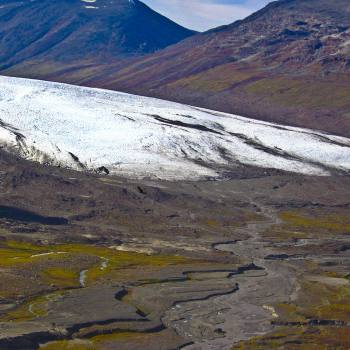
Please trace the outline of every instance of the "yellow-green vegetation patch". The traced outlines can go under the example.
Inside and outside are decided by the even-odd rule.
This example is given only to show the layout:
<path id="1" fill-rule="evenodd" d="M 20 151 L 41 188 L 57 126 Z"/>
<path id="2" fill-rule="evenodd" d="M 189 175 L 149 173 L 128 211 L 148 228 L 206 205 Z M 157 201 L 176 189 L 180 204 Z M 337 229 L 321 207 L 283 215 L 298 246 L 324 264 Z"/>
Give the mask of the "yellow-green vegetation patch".
<path id="1" fill-rule="evenodd" d="M 215 220 L 210 219 L 208 220 L 207 220 L 206 224 L 211 227 L 216 227 L 220 226 L 220 223 L 219 222 Z"/>
<path id="2" fill-rule="evenodd" d="M 0 246 L 0 267 L 10 267 L 15 265 L 28 263 L 31 262 L 32 256 L 36 254 L 42 253 L 48 251 L 42 247 L 35 246 L 29 243 L 16 242 L 12 241 L 7 241 Z"/>
<path id="3" fill-rule="evenodd" d="M 301 289 L 299 293 L 297 301 L 294 303 L 284 303 L 276 305 L 275 308 L 281 322 L 305 322 L 308 320 L 316 320 L 339 321 L 350 323 L 350 285 L 345 278 L 344 280 L 345 284 L 340 284 L 339 282 L 340 278 L 334 276 L 334 282 L 332 285 L 332 277 L 328 277 L 327 275 L 320 275 L 307 277 L 300 283 Z M 324 283 L 321 281 L 324 279 Z"/>
<path id="4" fill-rule="evenodd" d="M 223 210 L 214 211 L 213 209 L 212 214 L 214 215 L 204 217 L 199 219 L 198 224 L 202 226 L 206 229 L 216 229 L 214 230 L 222 229 L 222 232 L 227 232 L 227 230 L 238 227 L 242 227 L 250 222 L 261 222 L 267 219 L 259 214 L 252 211 L 245 211 L 241 210 L 237 211 Z"/>
<path id="5" fill-rule="evenodd" d="M 33 264 L 42 261 L 50 261 L 50 268 L 44 268 L 40 267 L 40 276 L 44 283 L 53 284 L 60 288 L 75 287 L 79 278 L 79 266 L 72 267 L 72 259 L 80 257 L 90 257 L 91 263 L 87 270 L 87 282 L 91 282 L 114 271 L 136 268 L 140 266 L 145 267 L 161 268 L 171 265 L 190 263 L 191 259 L 179 256 L 161 255 L 151 255 L 132 252 L 119 251 L 112 248 L 81 244 L 64 244 L 56 245 L 38 246 L 28 243 L 9 241 L 4 243 L 0 250 L 1 265 L 10 267 L 19 264 Z M 64 267 L 66 261 L 67 268 Z"/>
<path id="6" fill-rule="evenodd" d="M 49 350 L 99 350 L 91 341 L 87 340 L 82 340 L 79 339 L 75 340 L 66 340 L 51 342 L 41 346 L 40 349 Z"/>
<path id="7" fill-rule="evenodd" d="M 49 268 L 42 271 L 41 274 L 42 280 L 49 285 L 53 285 L 61 289 L 79 287 L 79 272 L 73 270 L 69 268 Z"/>
<path id="8" fill-rule="evenodd" d="M 309 281 L 303 283 L 302 288 L 303 292 L 298 302 L 301 306 L 298 312 L 309 319 L 332 320 L 350 322 L 350 285 L 341 286 L 325 284 L 317 282 L 307 282 Z"/>
<path id="9" fill-rule="evenodd" d="M 293 239 L 302 239 L 311 238 L 312 236 L 308 233 L 302 230 L 292 229 L 287 227 L 279 226 L 275 225 L 277 226 L 273 226 L 263 233 L 263 236 L 273 241 L 281 241 Z"/>
<path id="10" fill-rule="evenodd" d="M 259 80 L 250 84 L 246 88 L 247 92 L 266 97 L 274 102 L 284 106 L 302 106 L 312 108 L 341 108 L 348 107 L 350 104 L 349 98 L 350 92 L 350 86 L 348 83 L 344 84 L 338 84 L 334 82 L 313 81 L 283 78 L 285 77 L 277 77 L 273 78 L 267 78 Z"/>
<path id="11" fill-rule="evenodd" d="M 260 337 L 256 337 L 248 341 L 244 341 L 233 347 L 233 350 L 260 350 L 264 349 L 303 350 L 341 350 L 350 350 L 350 333 L 348 325 L 350 322 L 350 283 L 339 284 L 340 274 L 330 274 L 326 272 L 318 275 L 306 275 L 300 282 L 300 289 L 297 300 L 293 302 L 274 305 L 275 310 L 278 315 L 277 324 L 286 325 L 278 327 L 272 332 Z M 322 327 L 311 325 L 318 322 L 322 322 L 326 325 Z M 318 281 L 313 281 L 314 276 Z M 321 282 L 324 278 L 325 283 Z M 331 282 L 333 277 L 334 283 Z"/>
<path id="12" fill-rule="evenodd" d="M 126 269 L 133 269 L 139 267 L 148 268 L 146 267 L 161 268 L 171 265 L 183 264 L 188 263 L 190 259 L 178 256 L 156 255 L 150 255 L 131 252 L 118 251 L 113 249 L 108 249 L 101 248 L 97 255 L 104 258 L 101 261 L 101 265 L 97 265 L 87 271 L 87 282 L 92 282 L 114 271 L 118 271 Z M 103 262 L 105 262 L 105 268 L 101 267 Z"/>
<path id="13" fill-rule="evenodd" d="M 60 246 L 39 245 L 35 245 L 31 243 L 24 242 L 10 241 L 5 241 L 0 246 L 0 267 L 9 267 L 18 265 L 23 264 L 33 264 L 42 261 L 40 260 L 55 259 L 65 259 L 63 252 L 58 248 Z"/>
<path id="14" fill-rule="evenodd" d="M 99 335 L 92 338 L 91 337 L 91 341 L 95 344 L 101 344 L 107 342 L 111 342 L 124 341 L 137 338 L 143 337 L 147 337 L 147 334 L 143 333 L 133 332 L 122 332 L 118 333 L 114 333 L 105 335 Z"/>
<path id="15" fill-rule="evenodd" d="M 134 342 L 142 342 L 142 340 L 147 341 L 148 338 L 153 336 L 153 334 L 149 334 L 134 332 L 121 332 L 119 333 L 114 333 L 106 335 L 100 335 L 93 337 L 88 340 L 74 339 L 76 340 L 67 340 L 57 341 L 51 342 L 41 346 L 40 349 L 45 350 L 104 350 L 106 345 L 114 345 L 114 346 L 118 343 L 131 341 Z M 112 348 L 118 349 L 114 347 Z"/>
<path id="16" fill-rule="evenodd" d="M 181 256 L 151 255 L 120 251 L 112 248 L 81 244 L 37 245 L 12 241 L 2 242 L 0 249 L 0 267 L 5 267 L 11 272 L 11 276 L 15 276 L 19 273 L 23 274 L 24 279 L 28 278 L 28 289 L 24 286 L 17 291 L 10 291 L 14 295 L 20 292 L 22 296 L 26 296 L 28 301 L 6 315 L 4 321 L 26 321 L 43 315 L 46 311 L 47 300 L 42 298 L 29 299 L 33 295 L 49 293 L 53 290 L 62 290 L 80 287 L 80 271 L 86 271 L 85 285 L 91 284 L 101 278 L 106 278 L 116 281 L 128 279 L 133 280 L 137 271 L 139 279 L 146 271 L 155 271 L 171 265 L 191 263 L 194 261 Z M 1 295 L 9 295 L 5 286 L 0 291 Z"/>
<path id="17" fill-rule="evenodd" d="M 332 327 L 302 327 L 294 328 L 282 327 L 277 330 L 264 336 L 254 338 L 248 341 L 241 342 L 233 347 L 232 350 L 264 350 L 271 349 L 296 350 L 348 350 L 350 347 L 350 333 L 348 328 Z"/>
<path id="18" fill-rule="evenodd" d="M 310 230 L 320 230 L 329 232 L 334 233 L 350 233 L 350 215 L 335 215 L 337 214 L 320 216 L 321 215 L 314 216 L 302 214 L 300 211 L 287 211 L 281 213 L 280 216 L 281 219 L 288 224 L 300 228 Z"/>
<path id="19" fill-rule="evenodd" d="M 317 238 L 328 237 L 331 235 L 346 235 L 350 234 L 350 217 L 349 213 L 345 211 L 331 212 L 323 210 L 299 210 L 284 211 L 278 214 L 280 219 L 281 219 L 282 223 L 278 225 L 274 225 L 265 232 L 264 231 L 264 236 L 274 240 L 302 239 L 311 238 Z"/>
<path id="20" fill-rule="evenodd" d="M 274 307 L 275 311 L 278 316 L 280 321 L 283 321 L 288 320 L 288 322 L 304 323 L 307 321 L 304 315 L 300 314 L 298 306 L 292 303 L 281 303 L 279 304 L 278 304 Z"/>
<path id="21" fill-rule="evenodd" d="M 48 311 L 48 302 L 56 300 L 61 297 L 61 292 L 56 292 L 49 295 L 37 297 L 21 305 L 0 318 L 0 322 L 23 322 L 32 320 L 36 318 L 46 316 Z"/>

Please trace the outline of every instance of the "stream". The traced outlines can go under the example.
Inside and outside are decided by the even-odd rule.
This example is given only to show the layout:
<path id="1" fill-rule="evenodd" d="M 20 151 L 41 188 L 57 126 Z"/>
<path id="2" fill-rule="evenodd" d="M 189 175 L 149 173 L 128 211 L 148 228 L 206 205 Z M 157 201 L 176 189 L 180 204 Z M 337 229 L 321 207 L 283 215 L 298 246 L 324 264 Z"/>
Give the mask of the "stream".
<path id="1" fill-rule="evenodd" d="M 86 286 L 87 275 L 89 271 L 90 270 L 85 269 L 81 271 L 79 275 L 79 283 L 81 288 L 85 288 Z M 100 270 L 103 271 L 107 269 L 109 264 L 110 259 L 103 257 L 98 257 L 101 259 Z"/>
<path id="2" fill-rule="evenodd" d="M 192 345 L 186 346 L 182 349 L 191 350 L 229 350 L 237 342 L 265 334 L 273 329 L 271 321 L 278 316 L 272 304 L 289 301 L 295 287 L 295 274 L 291 267 L 278 261 L 268 260 L 264 258 L 272 252 L 267 243 L 259 235 L 272 226 L 280 222 L 276 212 L 257 203 L 252 203 L 260 208 L 261 212 L 265 217 L 265 221 L 249 223 L 244 227 L 236 229 L 235 233 L 242 233 L 242 238 L 248 235 L 248 239 L 239 241 L 218 242 L 212 246 L 215 250 L 243 257 L 255 266 L 259 267 L 262 271 L 248 271 L 231 277 L 238 285 L 238 290 L 228 295 L 220 296 L 205 302 L 195 302 L 184 305 L 179 304 L 176 308 L 168 311 L 165 318 L 169 327 L 173 327 L 177 333 L 192 341 Z"/>

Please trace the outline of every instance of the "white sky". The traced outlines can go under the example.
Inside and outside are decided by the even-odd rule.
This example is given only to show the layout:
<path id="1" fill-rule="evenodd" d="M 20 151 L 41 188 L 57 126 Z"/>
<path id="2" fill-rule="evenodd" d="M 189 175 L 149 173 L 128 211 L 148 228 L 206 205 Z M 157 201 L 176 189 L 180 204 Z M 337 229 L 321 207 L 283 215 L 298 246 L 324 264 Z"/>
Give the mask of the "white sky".
<path id="1" fill-rule="evenodd" d="M 222 25 L 231 23 L 239 19 L 244 18 L 269 3 L 272 0 L 141 0 L 153 9 L 180 24 L 188 28 L 202 31 Z"/>

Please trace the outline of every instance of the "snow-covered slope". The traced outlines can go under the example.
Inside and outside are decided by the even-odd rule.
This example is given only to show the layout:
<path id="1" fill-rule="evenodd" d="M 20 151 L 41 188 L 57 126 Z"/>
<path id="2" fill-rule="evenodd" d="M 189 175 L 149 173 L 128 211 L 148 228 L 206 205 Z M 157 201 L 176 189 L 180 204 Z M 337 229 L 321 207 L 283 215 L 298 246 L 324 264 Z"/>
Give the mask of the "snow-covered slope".
<path id="1" fill-rule="evenodd" d="M 222 171 L 231 170 L 241 164 L 284 170 L 306 174 L 327 175 L 334 171 L 350 171 L 350 140 L 342 137 L 332 136 L 309 130 L 276 125 L 231 115 L 155 99 L 102 90 L 24 79 L 0 77 L 0 142 L 1 146 L 26 158 L 44 163 L 83 169 L 94 170 L 103 166 L 113 173 L 137 177 L 149 176 L 170 179 L 192 179 L 221 176 Z"/>

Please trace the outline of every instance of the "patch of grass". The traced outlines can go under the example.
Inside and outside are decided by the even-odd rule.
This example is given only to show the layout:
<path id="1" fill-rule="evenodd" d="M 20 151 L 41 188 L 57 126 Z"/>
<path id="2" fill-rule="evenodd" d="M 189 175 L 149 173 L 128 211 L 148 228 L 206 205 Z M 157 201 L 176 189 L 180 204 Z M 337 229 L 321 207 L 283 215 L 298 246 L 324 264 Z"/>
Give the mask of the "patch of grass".
<path id="1" fill-rule="evenodd" d="M 152 337 L 152 334 L 147 334 L 135 332 L 121 332 L 119 333 L 115 333 L 104 335 L 99 335 L 92 338 L 88 340 L 82 340 L 78 339 L 74 340 L 67 340 L 51 342 L 41 346 L 40 349 L 45 350 L 104 350 L 107 343 L 112 345 L 119 342 L 124 342 L 132 340 L 133 342 L 137 342 L 141 340 L 147 340 L 147 338 Z M 116 349 L 116 347 L 112 347 Z"/>
<path id="2" fill-rule="evenodd" d="M 87 270 L 86 285 L 95 283 L 101 279 L 110 279 L 114 281 L 134 280 L 143 276 L 146 270 L 152 272 L 173 265 L 196 263 L 194 260 L 179 256 L 157 255 L 151 255 L 120 251 L 106 247 L 101 247 L 83 244 L 65 244 L 44 246 L 12 241 L 3 242 L 0 248 L 0 267 L 5 267 L 11 276 L 22 275 L 21 283 L 18 287 L 12 285 L 7 288 L 5 284 L 0 290 L 2 296 L 13 295 L 15 299 L 19 293 L 27 298 L 27 301 L 3 317 L 4 322 L 14 321 L 18 322 L 30 320 L 40 316 L 44 316 L 48 300 L 44 297 L 36 298 L 31 297 L 35 295 L 49 293 L 55 290 L 59 291 L 80 287 L 79 277 L 81 270 Z"/>
<path id="3" fill-rule="evenodd" d="M 49 350 L 99 350 L 91 341 L 85 340 L 64 340 L 60 341 L 57 341 L 48 343 L 44 345 L 40 346 L 40 349 Z"/>
<path id="4" fill-rule="evenodd" d="M 321 327 L 308 325 L 308 320 L 323 320 L 350 323 L 350 286 L 334 286 L 318 282 L 302 281 L 301 286 L 301 290 L 297 301 L 293 303 L 284 303 L 275 305 L 275 309 L 280 318 L 277 321 L 283 324 L 294 324 L 295 326 L 278 327 L 275 331 L 263 336 L 254 338 L 248 341 L 244 341 L 234 346 L 231 350 L 261 350 L 272 349 L 295 350 L 321 350 L 348 350 L 350 347 L 350 333 L 348 327 L 339 325 L 338 327 L 326 326 Z"/>
<path id="5" fill-rule="evenodd" d="M 265 237 L 275 241 L 281 241 L 293 239 L 319 238 L 328 237 L 331 235 L 346 235 L 350 234 L 350 217 L 347 212 L 337 212 L 339 213 L 326 212 L 322 210 L 305 211 L 299 210 L 282 211 L 279 216 L 282 221 L 280 225 L 275 225 L 270 228 L 263 234 Z"/>
<path id="6" fill-rule="evenodd" d="M 30 262 L 30 258 L 31 254 L 16 251 L 12 249 L 0 248 L 0 266 L 3 267 L 7 267 L 16 265 Z"/>
<path id="7" fill-rule="evenodd" d="M 302 286 L 303 293 L 302 294 L 299 302 L 301 303 L 300 313 L 309 319 L 317 319 L 334 320 L 348 322 L 350 321 L 350 286 L 332 286 L 316 282 L 304 282 Z"/>
<path id="8" fill-rule="evenodd" d="M 61 292 L 57 292 L 44 296 L 37 297 L 21 305 L 17 308 L 9 312 L 5 315 L 0 318 L 0 322 L 21 322 L 30 321 L 38 317 L 42 317 L 47 315 L 48 309 L 48 302 L 56 299 L 61 296 Z"/>
<path id="9" fill-rule="evenodd" d="M 288 322 L 299 322 L 301 323 L 306 321 L 306 318 L 302 315 L 299 312 L 298 306 L 294 304 L 290 303 L 282 303 L 276 305 L 275 308 L 276 313 L 279 315 L 279 319 L 282 320 L 288 320 Z"/>
<path id="10" fill-rule="evenodd" d="M 279 320 L 283 322 L 304 322 L 307 320 L 326 320 L 350 322 L 350 285 L 348 284 L 343 285 L 329 284 L 329 279 L 326 283 L 307 280 L 304 280 L 300 283 L 301 287 L 297 301 L 293 303 L 284 303 L 276 305 L 275 309 L 279 316 Z M 322 276 L 320 276 L 320 281 L 322 281 Z"/>
<path id="11" fill-rule="evenodd" d="M 91 339 L 92 342 L 96 344 L 107 342 L 111 342 L 127 340 L 136 338 L 140 337 L 144 337 L 148 335 L 144 333 L 132 332 L 119 332 L 121 333 L 116 333 L 104 335 L 99 335 L 92 338 Z"/>
<path id="12" fill-rule="evenodd" d="M 42 271 L 41 274 L 42 280 L 46 283 L 50 285 L 54 285 L 60 289 L 72 288 L 79 287 L 79 272 L 72 270 L 68 268 L 49 268 Z"/>
<path id="13" fill-rule="evenodd" d="M 349 216 L 338 215 L 314 216 L 304 215 L 299 212 L 287 211 L 281 213 L 280 216 L 281 219 L 288 224 L 294 226 L 298 228 L 310 230 L 320 230 L 325 231 L 332 233 L 350 233 L 350 220 Z"/>
<path id="14" fill-rule="evenodd" d="M 242 342 L 234 346 L 231 350 L 265 350 L 269 349 L 294 350 L 348 350 L 350 347 L 350 333 L 348 328 L 322 327 L 306 327 L 292 328 L 282 327 L 266 336 L 254 338 L 248 341 Z"/>
<path id="15" fill-rule="evenodd" d="M 37 254 L 45 252 L 46 250 L 45 248 L 33 245 L 29 243 L 25 243 L 12 241 L 8 241 L 0 246 L 0 267 L 8 267 L 16 265 L 23 264 L 31 262 L 31 256 Z"/>
<path id="16" fill-rule="evenodd" d="M 188 263 L 190 259 L 179 256 L 157 255 L 150 255 L 132 252 L 128 252 L 120 251 L 106 247 L 102 247 L 82 244 L 68 244 L 41 246 L 37 246 L 27 243 L 8 241 L 0 249 L 0 266 L 13 266 L 19 264 L 33 263 L 42 260 L 50 259 L 51 262 L 56 260 L 60 262 L 69 261 L 75 256 L 82 256 L 95 257 L 95 261 L 100 261 L 102 264 L 102 259 L 108 262 L 106 268 L 102 268 L 100 263 L 96 264 L 89 269 L 88 277 L 93 280 L 102 275 L 108 274 L 112 270 L 131 268 L 139 266 L 163 267 L 171 265 Z M 42 271 L 42 277 L 55 284 L 55 280 L 61 284 L 65 285 L 66 283 L 70 284 L 76 277 L 75 273 L 77 272 L 78 267 L 65 269 L 59 267 L 47 269 Z M 51 255 L 44 255 L 48 253 L 54 253 Z M 58 254 L 62 252 L 66 254 Z"/>
<path id="17" fill-rule="evenodd" d="M 349 107 L 350 103 L 348 96 L 350 95 L 350 88 L 349 84 L 339 84 L 335 82 L 309 81 L 306 79 L 301 80 L 295 79 L 290 79 L 283 77 L 276 77 L 274 78 L 265 78 L 249 84 L 245 89 L 247 92 L 263 96 L 274 102 L 286 107 L 297 105 L 312 108 L 344 108 Z"/>
<path id="18" fill-rule="evenodd" d="M 218 221 L 214 220 L 207 220 L 206 224 L 210 227 L 216 227 L 220 226 L 220 223 Z"/>
<path id="19" fill-rule="evenodd" d="M 175 265 L 188 263 L 189 259 L 183 257 L 177 256 L 156 255 L 138 254 L 140 253 L 118 251 L 110 249 L 99 252 L 104 254 L 98 256 L 101 256 L 108 259 L 108 263 L 106 268 L 102 269 L 100 265 L 96 266 L 88 270 L 87 277 L 87 283 L 95 281 L 104 276 L 106 276 L 112 272 L 116 272 L 127 269 L 134 269 L 138 267 L 142 267 L 147 268 L 147 267 L 158 268 L 162 268 L 171 265 Z"/>
<path id="20" fill-rule="evenodd" d="M 303 231 L 302 231 L 290 229 L 286 227 L 276 226 L 274 226 L 269 229 L 263 234 L 266 238 L 273 241 L 278 241 L 276 242 L 294 239 L 304 239 L 313 237 L 308 233 Z"/>
<path id="21" fill-rule="evenodd" d="M 141 266 L 145 268 L 149 267 L 156 268 L 162 268 L 171 265 L 183 264 L 188 263 L 190 259 L 179 256 L 157 255 L 150 255 L 131 252 L 126 252 L 108 248 L 95 246 L 74 244 L 75 245 L 59 245 L 56 249 L 68 252 L 74 254 L 84 254 L 100 258 L 100 263 L 95 265 L 88 269 L 87 276 L 87 283 L 92 283 L 100 278 L 107 276 L 113 272 L 116 272 L 128 269 L 133 269 Z M 107 262 L 104 268 L 100 267 L 103 261 Z"/>

